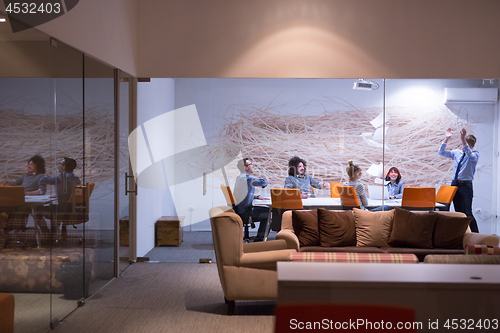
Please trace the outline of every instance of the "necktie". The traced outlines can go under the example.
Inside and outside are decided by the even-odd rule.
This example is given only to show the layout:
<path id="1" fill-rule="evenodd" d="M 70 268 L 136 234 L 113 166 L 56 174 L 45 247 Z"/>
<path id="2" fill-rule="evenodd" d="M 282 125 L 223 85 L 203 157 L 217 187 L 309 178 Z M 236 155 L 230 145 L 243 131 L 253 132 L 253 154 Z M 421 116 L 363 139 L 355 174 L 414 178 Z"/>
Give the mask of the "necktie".
<path id="1" fill-rule="evenodd" d="M 457 167 L 452 183 L 454 185 L 456 184 L 458 176 L 461 166 L 462 163 L 464 159 L 465 155 L 465 153 L 463 153 L 461 157 L 457 166 Z"/>

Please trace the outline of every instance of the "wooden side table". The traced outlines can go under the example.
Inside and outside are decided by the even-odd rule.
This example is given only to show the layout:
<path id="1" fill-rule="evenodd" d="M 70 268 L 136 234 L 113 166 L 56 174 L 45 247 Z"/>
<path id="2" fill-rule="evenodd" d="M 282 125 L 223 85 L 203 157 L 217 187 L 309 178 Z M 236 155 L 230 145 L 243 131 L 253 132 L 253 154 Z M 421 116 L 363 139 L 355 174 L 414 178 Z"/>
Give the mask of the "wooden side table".
<path id="1" fill-rule="evenodd" d="M 120 217 L 119 223 L 120 233 L 119 231 L 120 246 L 129 246 L 129 216 L 125 216 L 121 218 Z"/>
<path id="2" fill-rule="evenodd" d="M 162 216 L 155 224 L 155 247 L 164 246 L 180 246 L 180 244 L 183 240 L 183 224 L 184 216 Z"/>

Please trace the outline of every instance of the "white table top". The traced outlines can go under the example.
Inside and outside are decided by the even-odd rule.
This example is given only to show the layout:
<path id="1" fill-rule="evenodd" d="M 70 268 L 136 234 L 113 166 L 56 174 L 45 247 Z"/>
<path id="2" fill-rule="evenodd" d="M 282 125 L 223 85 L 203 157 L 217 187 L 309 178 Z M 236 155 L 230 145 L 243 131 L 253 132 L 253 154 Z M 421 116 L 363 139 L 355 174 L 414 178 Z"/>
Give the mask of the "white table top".
<path id="1" fill-rule="evenodd" d="M 444 283 L 451 284 L 455 283 L 478 284 L 497 284 L 500 288 L 500 265 L 420 264 L 370 263 L 336 263 L 314 262 L 277 262 L 277 268 L 278 282 L 358 282 L 409 283 Z"/>
<path id="2" fill-rule="evenodd" d="M 25 196 L 25 203 L 38 204 L 44 204 L 49 203 L 56 200 L 56 198 L 50 198 L 50 195 L 35 195 L 31 196 Z"/>
<path id="3" fill-rule="evenodd" d="M 305 207 L 332 207 L 341 209 L 342 205 L 341 204 L 340 198 L 319 197 L 312 198 L 302 199 L 303 205 Z M 387 205 L 391 207 L 401 207 L 401 199 L 396 199 L 386 200 L 382 201 L 381 199 L 368 199 L 368 207 L 371 208 L 378 207 L 383 205 Z M 268 200 L 254 200 L 253 203 L 254 206 L 271 206 L 271 199 Z M 436 207 L 445 207 L 441 203 L 436 203 Z"/>

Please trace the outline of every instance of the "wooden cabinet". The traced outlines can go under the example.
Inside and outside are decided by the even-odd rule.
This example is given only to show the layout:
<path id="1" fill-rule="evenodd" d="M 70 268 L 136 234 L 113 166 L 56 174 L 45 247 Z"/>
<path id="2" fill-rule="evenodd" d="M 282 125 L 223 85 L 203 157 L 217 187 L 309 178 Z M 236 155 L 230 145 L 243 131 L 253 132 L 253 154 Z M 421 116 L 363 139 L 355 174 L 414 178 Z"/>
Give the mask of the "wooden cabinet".
<path id="1" fill-rule="evenodd" d="M 169 246 L 176 246 L 178 247 L 183 240 L 183 216 L 164 216 L 157 220 L 155 227 L 155 245 L 156 247 L 164 245 Z"/>
<path id="2" fill-rule="evenodd" d="M 119 235 L 120 247 L 129 246 L 129 216 L 125 216 L 119 219 L 119 226 L 120 230 Z"/>

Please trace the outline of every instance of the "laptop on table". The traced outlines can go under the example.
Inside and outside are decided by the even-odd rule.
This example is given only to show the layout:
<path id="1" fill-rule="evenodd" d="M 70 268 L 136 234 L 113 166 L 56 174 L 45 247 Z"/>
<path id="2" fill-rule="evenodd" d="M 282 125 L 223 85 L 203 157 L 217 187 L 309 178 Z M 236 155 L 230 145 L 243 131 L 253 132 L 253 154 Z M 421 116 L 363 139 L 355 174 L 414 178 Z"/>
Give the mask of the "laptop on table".
<path id="1" fill-rule="evenodd" d="M 375 199 L 382 200 L 382 199 L 389 200 L 389 196 L 388 189 L 386 186 L 368 185 L 369 198 L 371 199 Z"/>

